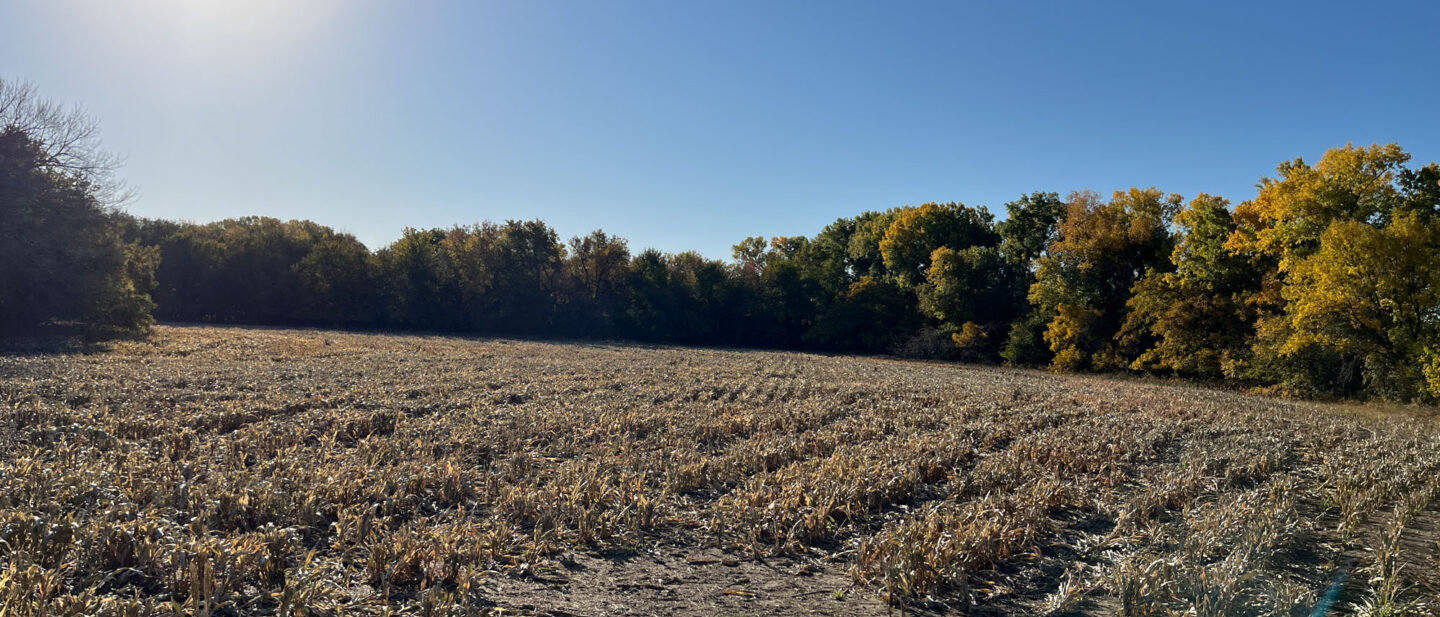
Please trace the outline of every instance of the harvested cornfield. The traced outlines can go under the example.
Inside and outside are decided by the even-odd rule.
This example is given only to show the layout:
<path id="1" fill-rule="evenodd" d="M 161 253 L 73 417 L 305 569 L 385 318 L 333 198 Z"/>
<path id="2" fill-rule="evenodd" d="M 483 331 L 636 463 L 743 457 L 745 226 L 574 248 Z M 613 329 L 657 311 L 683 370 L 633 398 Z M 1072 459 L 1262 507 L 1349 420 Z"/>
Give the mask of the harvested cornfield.
<path id="1" fill-rule="evenodd" d="M 114 343 L 104 350 L 9 353 L 0 365 L 0 615 L 555 615 L 939 614 L 1308 615 L 1319 604 L 1341 614 L 1424 614 L 1439 611 L 1440 433 L 1426 410 L 1353 409 L 1153 383 L 842 356 L 240 328 L 160 327 L 146 340 Z"/>

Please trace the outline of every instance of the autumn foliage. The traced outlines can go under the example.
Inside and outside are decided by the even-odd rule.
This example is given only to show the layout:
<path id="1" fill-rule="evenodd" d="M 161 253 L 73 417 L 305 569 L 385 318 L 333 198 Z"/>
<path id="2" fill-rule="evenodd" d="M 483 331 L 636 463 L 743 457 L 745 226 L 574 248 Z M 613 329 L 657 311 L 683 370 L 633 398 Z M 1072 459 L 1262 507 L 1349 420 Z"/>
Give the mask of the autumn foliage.
<path id="1" fill-rule="evenodd" d="M 200 224 L 133 218 L 114 209 L 103 190 L 111 162 L 93 147 L 94 125 L 81 116 L 60 114 L 24 88 L 6 87 L 0 101 L 0 330 L 23 331 L 48 323 L 81 322 L 109 331 L 143 330 L 153 318 L 197 322 L 419 329 L 503 335 L 621 338 L 659 342 L 844 350 L 1053 367 L 1065 371 L 1136 371 L 1215 380 L 1303 395 L 1376 396 L 1401 401 L 1429 401 L 1440 393 L 1440 165 L 1414 166 L 1399 145 L 1347 146 L 1330 150 L 1314 165 L 1298 159 L 1280 164 L 1275 178 L 1261 178 L 1257 197 L 1232 207 L 1226 198 L 1202 193 L 1191 200 L 1150 187 L 1113 192 L 1031 193 L 1005 205 L 1008 215 L 998 223 L 988 209 L 952 202 L 900 207 L 838 219 L 814 235 L 743 239 L 727 263 L 690 252 L 633 251 L 625 239 L 599 230 L 565 240 L 542 220 L 405 230 L 399 240 L 377 250 L 319 223 L 250 217 Z"/>

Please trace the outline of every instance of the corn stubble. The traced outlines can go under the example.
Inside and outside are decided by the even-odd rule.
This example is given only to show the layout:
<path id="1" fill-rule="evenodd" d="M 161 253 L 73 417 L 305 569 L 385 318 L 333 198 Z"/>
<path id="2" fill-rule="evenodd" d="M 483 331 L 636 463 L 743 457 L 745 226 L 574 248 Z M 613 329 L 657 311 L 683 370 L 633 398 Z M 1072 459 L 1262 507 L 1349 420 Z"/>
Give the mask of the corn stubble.
<path id="1" fill-rule="evenodd" d="M 718 548 L 745 559 L 788 559 L 850 570 L 857 587 L 884 594 L 893 605 L 937 612 L 990 609 L 1019 614 L 1304 615 L 1324 601 L 1341 613 L 1376 615 L 1432 614 L 1436 609 L 1436 499 L 1440 491 L 1440 440 L 1431 419 L 1344 413 L 1336 408 L 1193 389 L 1026 372 L 783 353 L 695 350 L 293 331 L 165 327 L 146 341 L 123 342 L 102 353 L 0 356 L 0 615 L 480 615 L 497 608 L 480 587 L 483 580 L 561 572 L 566 552 L 646 551 L 662 545 Z"/>

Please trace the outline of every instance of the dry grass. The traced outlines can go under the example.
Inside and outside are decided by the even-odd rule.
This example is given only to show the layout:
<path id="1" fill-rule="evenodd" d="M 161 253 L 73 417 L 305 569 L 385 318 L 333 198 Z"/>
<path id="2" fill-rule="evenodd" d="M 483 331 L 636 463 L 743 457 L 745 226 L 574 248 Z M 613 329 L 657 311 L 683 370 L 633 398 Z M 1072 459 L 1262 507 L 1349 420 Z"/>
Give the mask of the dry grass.
<path id="1" fill-rule="evenodd" d="M 848 569 L 859 588 L 884 592 L 893 604 L 933 612 L 952 610 L 1143 615 L 1305 615 L 1342 573 L 1333 610 L 1378 615 L 1425 614 L 1436 609 L 1434 518 L 1440 490 L 1440 433 L 1426 413 L 1345 413 L 1337 408 L 1196 389 L 1036 373 L 797 354 L 559 344 L 303 331 L 167 327 L 102 353 L 42 353 L 0 357 L 0 615 L 197 615 L 482 614 L 499 608 L 484 581 L 564 574 L 567 553 L 645 553 L 661 546 L 703 548 L 745 559 L 780 559 Z M 544 613 L 546 598 L 539 597 L 518 610 Z"/>

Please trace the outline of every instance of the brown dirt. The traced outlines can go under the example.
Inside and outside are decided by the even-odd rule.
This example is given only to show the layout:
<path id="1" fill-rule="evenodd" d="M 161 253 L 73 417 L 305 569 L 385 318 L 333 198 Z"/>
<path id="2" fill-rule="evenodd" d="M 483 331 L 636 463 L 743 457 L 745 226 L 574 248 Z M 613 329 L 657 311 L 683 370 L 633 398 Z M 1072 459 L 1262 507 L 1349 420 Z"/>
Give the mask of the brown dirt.
<path id="1" fill-rule="evenodd" d="M 854 587 L 844 564 L 827 565 L 816 562 L 801 563 L 786 559 L 758 560 L 718 550 L 700 550 L 675 547 L 652 552 L 604 556 L 573 554 L 563 557 L 564 567 L 526 577 L 494 577 L 479 585 L 483 595 L 503 608 L 521 614 L 554 617 L 644 616 L 715 617 L 723 616 L 802 615 L 866 616 L 895 613 L 871 590 Z"/>

